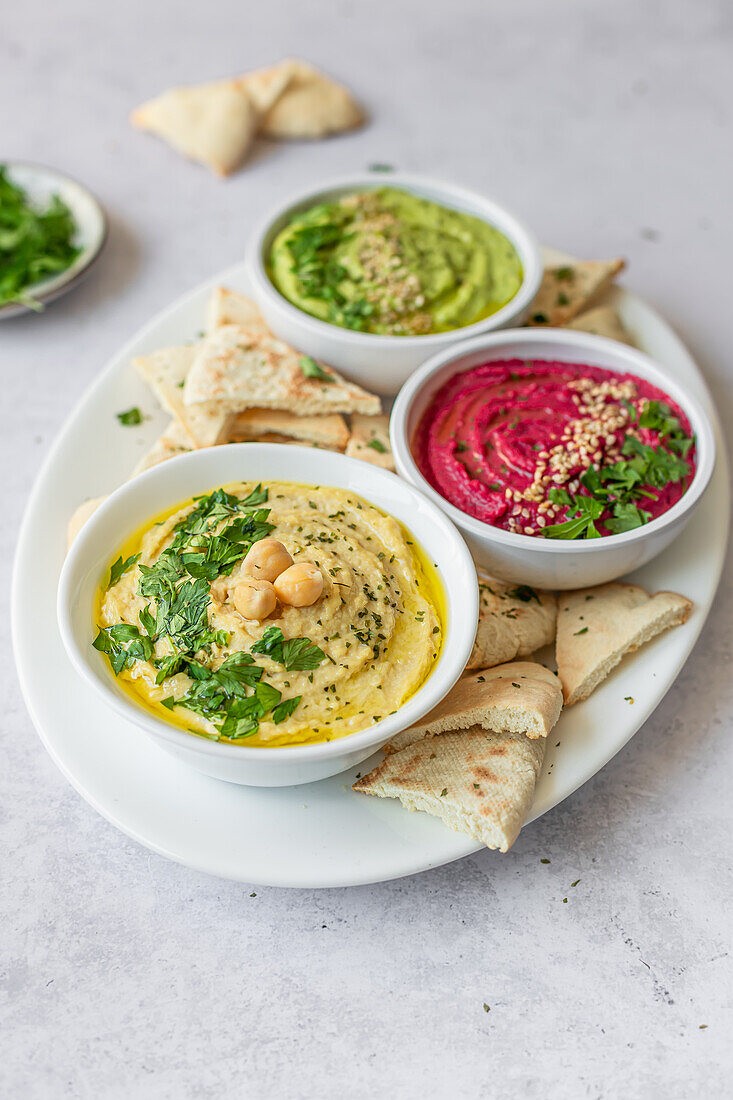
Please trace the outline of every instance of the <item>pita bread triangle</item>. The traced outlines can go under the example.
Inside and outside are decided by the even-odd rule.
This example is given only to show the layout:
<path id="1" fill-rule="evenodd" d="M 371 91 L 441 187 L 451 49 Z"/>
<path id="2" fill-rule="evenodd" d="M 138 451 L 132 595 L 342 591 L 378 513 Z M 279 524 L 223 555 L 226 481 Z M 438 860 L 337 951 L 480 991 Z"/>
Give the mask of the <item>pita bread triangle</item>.
<path id="1" fill-rule="evenodd" d="M 233 439 L 255 439 L 264 434 L 276 434 L 296 440 L 335 448 L 343 451 L 349 440 L 349 430 L 343 417 L 339 414 L 330 414 L 319 416 L 298 416 L 284 410 L 252 408 L 235 415 L 228 431 Z"/>
<path id="2" fill-rule="evenodd" d="M 351 419 L 351 434 L 346 450 L 348 456 L 358 458 L 394 472 L 395 467 L 389 434 L 389 417 L 385 415 L 373 416 L 365 416 L 361 414 L 354 414 Z"/>
<path id="3" fill-rule="evenodd" d="M 185 381 L 196 356 L 196 345 L 162 349 L 147 356 L 134 359 L 133 366 L 154 393 L 165 410 L 178 421 L 194 447 L 212 446 L 221 440 L 230 417 L 230 412 L 219 405 L 206 402 L 190 408 L 185 405 L 183 398 Z"/>
<path id="4" fill-rule="evenodd" d="M 206 332 L 209 333 L 225 324 L 237 324 L 264 334 L 270 333 L 259 308 L 252 300 L 240 292 L 217 286 L 212 293 L 207 306 L 206 317 Z"/>
<path id="5" fill-rule="evenodd" d="M 269 408 L 296 411 L 301 415 L 362 412 L 371 415 L 381 412 L 380 398 L 347 381 L 330 368 L 323 367 L 271 336 L 265 336 L 241 326 L 225 325 L 213 331 L 198 347 L 183 389 L 183 400 L 188 408 L 216 401 L 220 407 L 236 412 L 246 408 Z"/>
<path id="6" fill-rule="evenodd" d="M 554 640 L 556 621 L 556 599 L 552 593 L 536 590 L 526 585 L 511 585 L 479 573 L 479 617 L 475 644 L 467 665 L 468 669 L 484 669 L 530 655 L 538 649 Z"/>
<path id="7" fill-rule="evenodd" d="M 445 698 L 417 724 L 397 734 L 385 748 L 385 752 L 396 752 L 422 738 L 469 728 L 473 726 L 504 733 L 521 733 L 531 738 L 546 737 L 558 719 L 562 706 L 562 691 L 557 676 L 542 665 L 531 662 L 513 662 L 468 674 L 461 678 Z"/>
<path id="8" fill-rule="evenodd" d="M 472 836 L 490 848 L 506 852 L 517 837 L 533 801 L 536 783 L 542 768 L 546 742 L 544 738 L 531 740 L 520 734 L 491 732 L 474 726 L 470 730 L 423 739 L 389 756 L 376 768 L 353 785 L 354 790 L 382 797 L 396 797 L 407 809 L 424 811 L 439 818 L 453 830 Z"/>
<path id="9" fill-rule="evenodd" d="M 363 124 L 366 115 L 346 88 L 306 62 L 296 59 L 287 59 L 268 69 L 259 70 L 240 78 L 240 82 L 263 113 L 259 131 L 264 136 L 281 139 L 317 138 L 358 127 Z"/>
<path id="10" fill-rule="evenodd" d="M 686 622 L 693 604 L 684 597 L 672 592 L 660 592 L 650 597 L 642 587 L 620 583 L 612 583 L 593 588 L 560 594 L 556 646 L 557 666 L 566 704 L 570 705 L 588 697 L 623 657 L 668 628 Z"/>
<path id="11" fill-rule="evenodd" d="M 625 265 L 625 260 L 619 259 L 596 261 L 573 260 L 566 263 L 545 268 L 539 291 L 529 310 L 529 325 L 563 326 L 583 311 L 591 300 L 604 291 Z"/>
<path id="12" fill-rule="evenodd" d="M 633 346 L 633 342 L 629 334 L 624 327 L 616 310 L 609 306 L 598 306 L 583 313 L 563 327 L 602 336 Z"/>
<path id="13" fill-rule="evenodd" d="M 134 477 L 152 467 L 180 454 L 185 453 L 193 449 L 190 438 L 180 422 L 174 418 L 165 430 L 155 442 L 147 453 L 143 455 L 136 465 L 130 477 Z"/>
<path id="14" fill-rule="evenodd" d="M 170 89 L 140 106 L 130 115 L 133 125 L 161 137 L 179 152 L 206 165 L 219 175 L 227 175 L 243 162 L 255 137 L 260 116 L 245 89 L 236 81 L 228 80 L 200 85 Z"/>

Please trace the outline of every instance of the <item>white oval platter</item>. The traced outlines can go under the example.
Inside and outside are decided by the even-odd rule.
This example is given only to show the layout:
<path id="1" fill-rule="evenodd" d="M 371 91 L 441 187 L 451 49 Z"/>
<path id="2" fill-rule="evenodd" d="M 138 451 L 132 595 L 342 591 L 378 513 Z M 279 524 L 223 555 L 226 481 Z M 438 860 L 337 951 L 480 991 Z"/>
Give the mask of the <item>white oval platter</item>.
<path id="1" fill-rule="evenodd" d="M 75 674 L 62 647 L 55 616 L 56 585 L 64 555 L 67 520 L 80 501 L 111 491 L 125 479 L 167 420 L 129 365 L 131 357 L 195 338 L 203 327 L 207 295 L 215 284 L 249 291 L 241 263 L 213 278 L 163 312 L 134 337 L 107 366 L 70 417 L 45 461 L 28 503 L 18 545 L 12 592 L 13 641 L 22 689 L 34 723 L 51 757 L 79 793 L 112 824 L 146 847 L 200 871 L 253 884 L 308 888 L 342 886 L 383 881 L 436 867 L 476 851 L 479 845 L 424 814 L 406 812 L 397 801 L 360 796 L 349 790 L 356 774 L 348 773 L 307 786 L 263 789 L 241 787 L 204 777 L 165 754 L 137 728 L 111 712 Z M 697 395 L 713 420 L 719 445 L 717 469 L 694 520 L 671 548 L 630 578 L 652 591 L 671 588 L 691 598 L 696 606 L 687 624 L 656 639 L 623 663 L 589 699 L 563 713 L 551 737 L 530 820 L 549 811 L 602 768 L 642 726 L 676 678 L 699 634 L 712 603 L 725 556 L 729 505 L 725 446 L 712 402 L 695 362 L 667 323 L 637 296 L 618 287 L 609 295 L 638 344 Z M 137 404 L 147 416 L 140 427 L 120 427 L 115 414 Z"/>

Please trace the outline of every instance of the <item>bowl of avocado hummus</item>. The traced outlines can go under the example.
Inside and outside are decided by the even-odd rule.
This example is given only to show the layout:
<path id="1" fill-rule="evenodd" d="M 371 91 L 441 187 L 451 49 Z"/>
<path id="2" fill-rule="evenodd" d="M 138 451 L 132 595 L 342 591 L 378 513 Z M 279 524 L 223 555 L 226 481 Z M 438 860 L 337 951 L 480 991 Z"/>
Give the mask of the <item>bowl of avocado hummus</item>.
<path id="1" fill-rule="evenodd" d="M 477 611 L 477 582 L 473 562 L 457 531 L 435 506 L 393 475 L 344 456 L 281 444 L 235 444 L 191 452 L 152 469 L 115 491 L 79 533 L 66 560 L 59 585 L 58 614 L 62 638 L 75 666 L 110 705 L 171 753 L 208 775 L 244 784 L 275 786 L 317 780 L 359 763 L 398 731 L 419 720 L 457 681 L 472 649 Z"/>
<path id="2" fill-rule="evenodd" d="M 514 217 L 485 198 L 450 186 L 395 174 L 379 187 L 373 175 L 336 183 L 287 203 L 269 216 L 255 233 L 248 254 L 249 269 L 258 303 L 274 332 L 304 352 L 336 365 L 356 381 L 384 393 L 393 393 L 423 359 L 461 336 L 521 323 L 540 282 L 542 266 L 536 241 Z"/>

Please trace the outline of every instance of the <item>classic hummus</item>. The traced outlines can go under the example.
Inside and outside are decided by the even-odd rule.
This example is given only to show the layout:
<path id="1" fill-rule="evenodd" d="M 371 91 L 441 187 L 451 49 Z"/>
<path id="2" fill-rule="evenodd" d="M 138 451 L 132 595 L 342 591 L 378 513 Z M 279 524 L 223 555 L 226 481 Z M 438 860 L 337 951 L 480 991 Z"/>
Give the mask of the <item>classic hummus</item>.
<path id="1" fill-rule="evenodd" d="M 687 489 L 695 473 L 695 445 L 688 418 L 669 396 L 642 378 L 582 364 L 516 360 L 490 362 L 454 376 L 440 388 L 422 417 L 413 440 L 413 453 L 423 474 L 448 501 L 475 518 L 514 533 L 568 539 L 620 533 L 641 526 L 671 508 Z"/>
<path id="2" fill-rule="evenodd" d="M 305 312 L 336 325 L 377 334 L 418 335 L 448 331 L 472 324 L 498 311 L 519 291 L 523 271 L 516 250 L 504 235 L 488 223 L 454 209 L 450 209 L 395 188 L 386 187 L 354 193 L 333 202 L 316 205 L 293 219 L 274 239 L 268 260 L 271 280 L 284 297 Z"/>
<path id="3" fill-rule="evenodd" d="M 392 518 L 348 491 L 275 482 L 264 487 L 240 483 L 194 499 L 150 525 L 120 554 L 100 595 L 95 646 L 107 655 L 122 684 L 159 717 L 213 739 L 260 746 L 276 746 L 330 740 L 361 730 L 398 709 L 427 679 L 442 645 L 441 598 L 436 576 L 407 532 Z M 288 572 L 315 574 L 320 594 L 310 606 L 292 606 L 281 601 L 263 621 L 246 618 L 236 606 L 241 578 L 251 584 L 246 556 L 267 538 L 293 564 Z"/>

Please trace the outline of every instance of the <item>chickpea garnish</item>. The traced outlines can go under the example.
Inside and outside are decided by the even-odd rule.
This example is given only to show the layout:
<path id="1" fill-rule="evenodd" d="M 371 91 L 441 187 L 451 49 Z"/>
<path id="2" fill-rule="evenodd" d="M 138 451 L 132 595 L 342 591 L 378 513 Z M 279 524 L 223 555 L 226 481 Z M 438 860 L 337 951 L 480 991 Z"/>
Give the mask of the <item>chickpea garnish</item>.
<path id="1" fill-rule="evenodd" d="M 259 580 L 272 582 L 281 574 L 293 565 L 293 560 L 286 548 L 280 541 L 274 538 L 265 538 L 255 543 L 250 549 L 245 558 L 240 571 Z"/>
<path id="2" fill-rule="evenodd" d="M 324 584 L 322 575 L 318 567 L 308 562 L 302 562 L 290 566 L 279 575 L 273 585 L 275 592 L 282 603 L 295 607 L 303 607 L 310 606 L 318 600 L 322 593 Z"/>
<path id="3" fill-rule="evenodd" d="M 273 584 L 269 581 L 252 578 L 241 581 L 231 592 L 231 600 L 236 610 L 247 619 L 262 621 L 272 614 L 277 605 L 277 596 Z"/>

